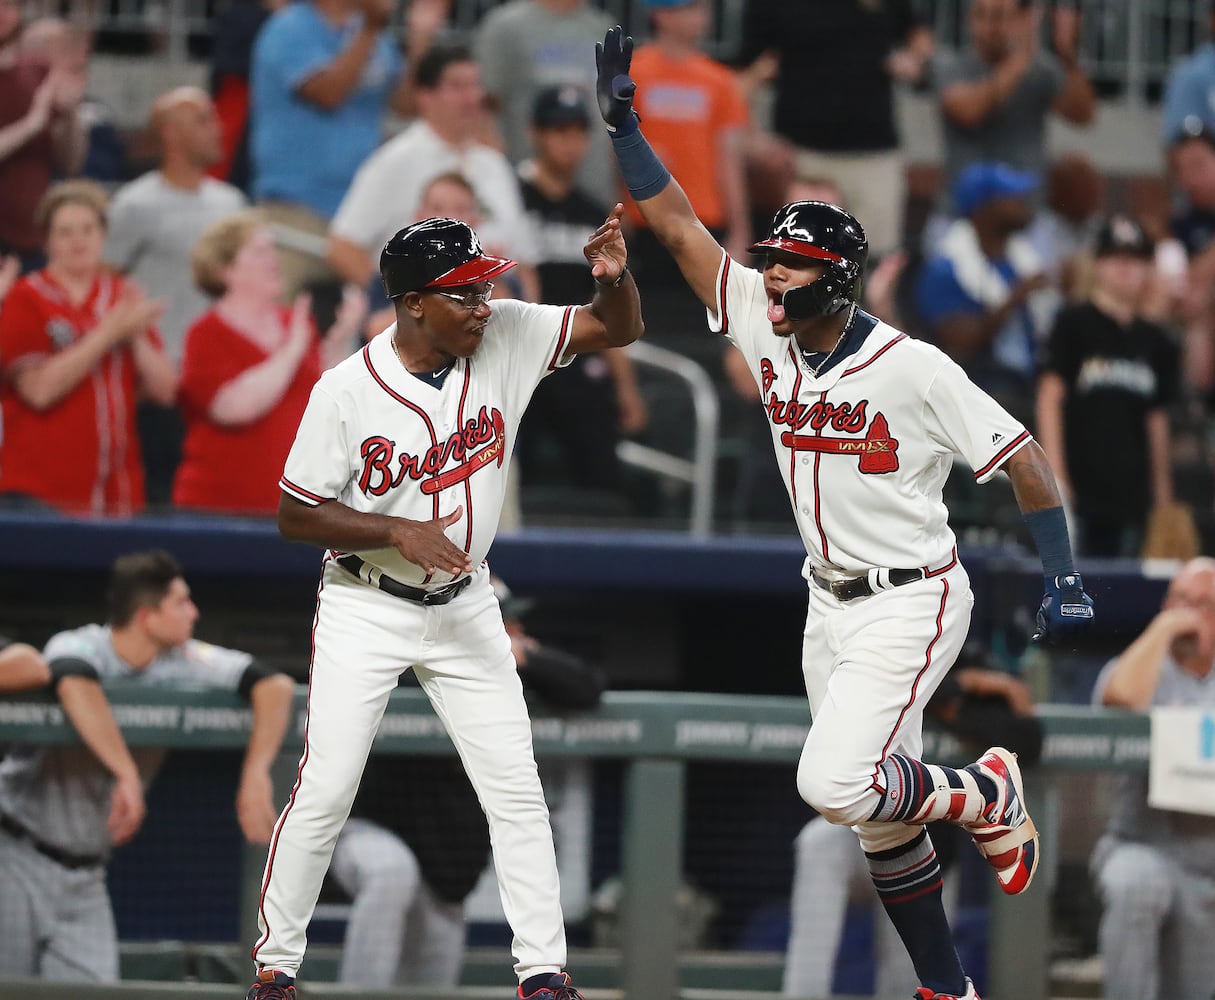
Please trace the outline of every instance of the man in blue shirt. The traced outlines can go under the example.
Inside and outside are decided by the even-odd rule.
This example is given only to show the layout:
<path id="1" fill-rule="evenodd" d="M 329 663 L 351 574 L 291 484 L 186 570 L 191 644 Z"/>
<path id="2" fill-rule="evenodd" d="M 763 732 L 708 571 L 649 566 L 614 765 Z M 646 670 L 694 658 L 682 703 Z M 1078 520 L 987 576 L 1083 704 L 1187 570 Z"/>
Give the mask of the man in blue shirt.
<path id="1" fill-rule="evenodd" d="M 1189 57 L 1174 64 L 1166 80 L 1161 119 L 1165 145 L 1173 143 L 1182 131 L 1185 120 L 1189 115 L 1203 121 L 1215 120 L 1215 41 L 1209 40 L 1194 51 Z M 1215 9 L 1210 15 L 1210 37 L 1215 39 Z"/>
<path id="2" fill-rule="evenodd" d="M 404 112 L 408 104 L 407 81 L 399 48 L 386 31 L 392 8 L 391 0 L 305 0 L 284 6 L 264 24 L 255 44 L 252 64 L 250 148 L 254 199 L 265 204 L 274 221 L 307 234 L 322 236 L 357 170 L 380 142 L 386 108 Z M 323 242 L 318 255 L 307 253 L 306 236 L 297 252 L 284 254 L 284 272 L 289 294 L 311 282 L 334 278 L 323 259 Z"/>
<path id="3" fill-rule="evenodd" d="M 1037 186 L 1033 176 L 999 163 L 975 163 L 961 171 L 951 192 L 961 216 L 948 226 L 917 281 L 916 301 L 928 338 L 960 364 L 977 384 L 997 397 L 1019 417 L 1029 417 L 1039 341 L 1045 336 L 1057 305 L 1057 294 L 1048 285 L 1044 264 L 1030 241 L 1022 233 L 1033 217 L 1028 197 Z"/>

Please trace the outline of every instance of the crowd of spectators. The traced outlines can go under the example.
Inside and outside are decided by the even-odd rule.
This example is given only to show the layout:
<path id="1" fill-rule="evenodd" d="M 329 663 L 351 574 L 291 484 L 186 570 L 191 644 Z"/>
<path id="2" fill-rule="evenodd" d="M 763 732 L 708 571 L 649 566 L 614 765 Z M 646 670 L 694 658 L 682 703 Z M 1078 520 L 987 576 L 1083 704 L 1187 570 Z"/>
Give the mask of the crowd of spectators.
<path id="1" fill-rule="evenodd" d="M 152 101 L 141 143 L 117 143 L 104 106 L 86 95 L 92 38 L 77 23 L 32 17 L 32 5 L 0 0 L 0 291 L 13 290 L 0 316 L 0 395 L 5 415 L 0 486 L 6 501 L 109 515 L 167 506 L 261 514 L 269 501 L 187 487 L 225 470 L 200 468 L 237 439 L 268 469 L 283 458 L 267 423 L 290 423 L 304 382 L 385 323 L 375 259 L 386 236 L 429 204 L 474 222 L 486 245 L 522 263 L 504 293 L 529 300 L 578 301 L 589 285 L 574 247 L 621 192 L 603 131 L 590 120 L 595 46 L 610 18 L 587 0 L 504 0 L 472 26 L 456 26 L 452 0 L 233 0 L 216 12 L 209 91 L 182 84 Z M 1153 509 L 1184 499 L 1208 534 L 1214 522 L 1204 422 L 1215 394 L 1215 55 L 1208 42 L 1172 69 L 1161 106 L 1163 175 L 1152 180 L 1157 200 L 1133 199 L 1084 154 L 1047 145 L 1051 117 L 1083 129 L 1098 114 L 1078 5 L 969 0 L 959 43 L 946 45 L 911 0 L 842 0 L 812 14 L 798 5 L 745 3 L 725 64 L 704 54 L 716 9 L 705 0 L 644 0 L 632 25 L 645 128 L 704 218 L 737 257 L 773 207 L 798 197 L 828 197 L 855 212 L 871 237 L 871 285 L 866 306 L 952 354 L 974 379 L 1049 439 L 1061 480 L 1076 487 L 1077 525 L 1088 450 L 1080 446 L 1101 411 L 1134 412 L 1135 453 L 1152 467 L 1118 552 L 1133 549 Z M 678 451 L 692 422 L 635 372 L 625 353 L 581 359 L 578 377 L 539 395 L 520 442 L 522 494 L 557 487 L 609 499 L 584 509 L 625 517 L 672 514 L 687 496 L 638 489 L 615 455 L 624 438 Z M 718 514 L 740 526 L 784 521 L 772 481 L 750 470 L 747 422 L 734 419 L 737 379 L 670 261 L 624 197 L 650 341 L 689 356 L 707 369 L 725 406 Z M 239 317 L 226 280 L 200 285 L 199 238 L 236 215 L 245 220 L 243 255 L 272 239 L 279 273 L 261 272 L 263 304 Z M 63 289 L 65 246 L 43 225 L 60 184 L 86 176 L 103 184 L 87 201 L 104 237 L 102 254 Z M 929 196 L 912 191 L 895 105 L 899 88 L 913 88 L 935 108 L 943 147 Z M 72 463 L 83 483 L 68 496 L 47 448 L 31 448 L 25 426 L 75 425 L 105 409 L 84 431 L 96 460 Z M 1102 281 L 1125 258 L 1145 273 L 1140 292 L 1111 312 Z M 235 386 L 261 393 L 264 378 L 274 391 L 238 419 L 223 415 Z M 1173 489 L 1167 440 L 1180 432 L 1199 443 L 1175 451 L 1190 465 Z M 1134 245 L 1096 241 L 1115 215 L 1139 234 Z M 31 303 L 63 297 L 63 315 L 35 330 Z M 1154 360 L 1130 375 L 1142 331 L 1151 328 Z M 147 378 L 151 357 L 165 359 L 174 377 Z M 70 375 L 31 396 L 62 363 Z M 1106 553 L 1112 545 L 1083 541 L 1082 554 Z M 230 367 L 199 370 L 204 354 Z"/>

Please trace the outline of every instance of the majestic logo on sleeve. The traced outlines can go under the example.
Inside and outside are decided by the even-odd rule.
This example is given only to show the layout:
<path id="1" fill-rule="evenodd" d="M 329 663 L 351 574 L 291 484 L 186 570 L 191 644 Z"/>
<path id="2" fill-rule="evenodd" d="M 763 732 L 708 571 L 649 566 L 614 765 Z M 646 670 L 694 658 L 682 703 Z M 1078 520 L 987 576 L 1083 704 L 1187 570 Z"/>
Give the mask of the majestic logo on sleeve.
<path id="1" fill-rule="evenodd" d="M 371 496 L 381 496 L 402 483 L 406 477 L 419 482 L 421 491 L 428 496 L 466 480 L 480 469 L 492 463 L 501 468 L 506 454 L 504 419 L 497 407 L 490 412 L 483 405 L 477 417 L 469 420 L 445 441 L 437 443 L 418 455 L 402 451 L 397 455 L 395 442 L 383 436 L 370 437 L 361 442 L 360 453 L 363 463 L 358 481 L 360 490 Z M 449 469 L 445 468 L 452 460 L 461 463 Z"/>
<path id="2" fill-rule="evenodd" d="M 818 400 L 809 404 L 781 400 L 772 392 L 765 408 L 772 425 L 787 425 L 793 429 L 781 433 L 780 443 L 794 451 L 801 451 L 858 456 L 859 471 L 864 474 L 882 474 L 896 471 L 899 466 L 897 456 L 899 441 L 891 436 L 886 418 L 879 410 L 869 422 L 867 411 L 870 401 L 832 403 L 825 400 Z M 818 433 L 826 429 L 853 436 L 829 436 Z M 795 433 L 808 428 L 816 434 Z"/>

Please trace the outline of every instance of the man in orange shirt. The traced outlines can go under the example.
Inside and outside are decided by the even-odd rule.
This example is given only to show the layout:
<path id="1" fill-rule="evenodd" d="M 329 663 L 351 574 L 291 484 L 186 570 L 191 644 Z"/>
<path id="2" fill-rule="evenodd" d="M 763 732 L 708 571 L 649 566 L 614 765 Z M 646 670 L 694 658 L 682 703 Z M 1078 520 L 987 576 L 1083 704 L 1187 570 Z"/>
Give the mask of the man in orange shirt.
<path id="1" fill-rule="evenodd" d="M 645 0 L 651 18 L 651 41 L 634 52 L 631 72 L 639 87 L 635 103 L 652 147 L 684 189 L 703 224 L 739 259 L 745 259 L 750 233 L 742 144 L 749 121 L 748 106 L 732 72 L 702 53 L 699 47 L 709 28 L 712 12 L 707 0 Z M 687 290 L 670 256 L 649 231 L 631 198 L 626 200 L 626 213 L 638 232 L 632 241 L 630 262 L 646 301 L 648 326 L 655 341 L 688 332 L 696 334 L 692 346 L 703 345 L 704 309 Z"/>

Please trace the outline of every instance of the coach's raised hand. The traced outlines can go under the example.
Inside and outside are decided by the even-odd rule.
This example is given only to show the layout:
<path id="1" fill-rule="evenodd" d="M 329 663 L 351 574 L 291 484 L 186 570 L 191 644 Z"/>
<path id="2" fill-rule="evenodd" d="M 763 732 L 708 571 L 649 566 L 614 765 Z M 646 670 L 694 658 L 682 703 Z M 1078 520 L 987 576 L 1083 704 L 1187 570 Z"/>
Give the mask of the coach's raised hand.
<path id="1" fill-rule="evenodd" d="M 618 25 L 608 30 L 603 43 L 596 43 L 597 84 L 596 89 L 597 100 L 601 114 L 609 130 L 615 132 L 636 122 L 638 118 L 633 108 L 633 97 L 637 86 L 629 74 L 634 43 L 632 37 L 624 35 L 622 27 Z"/>

